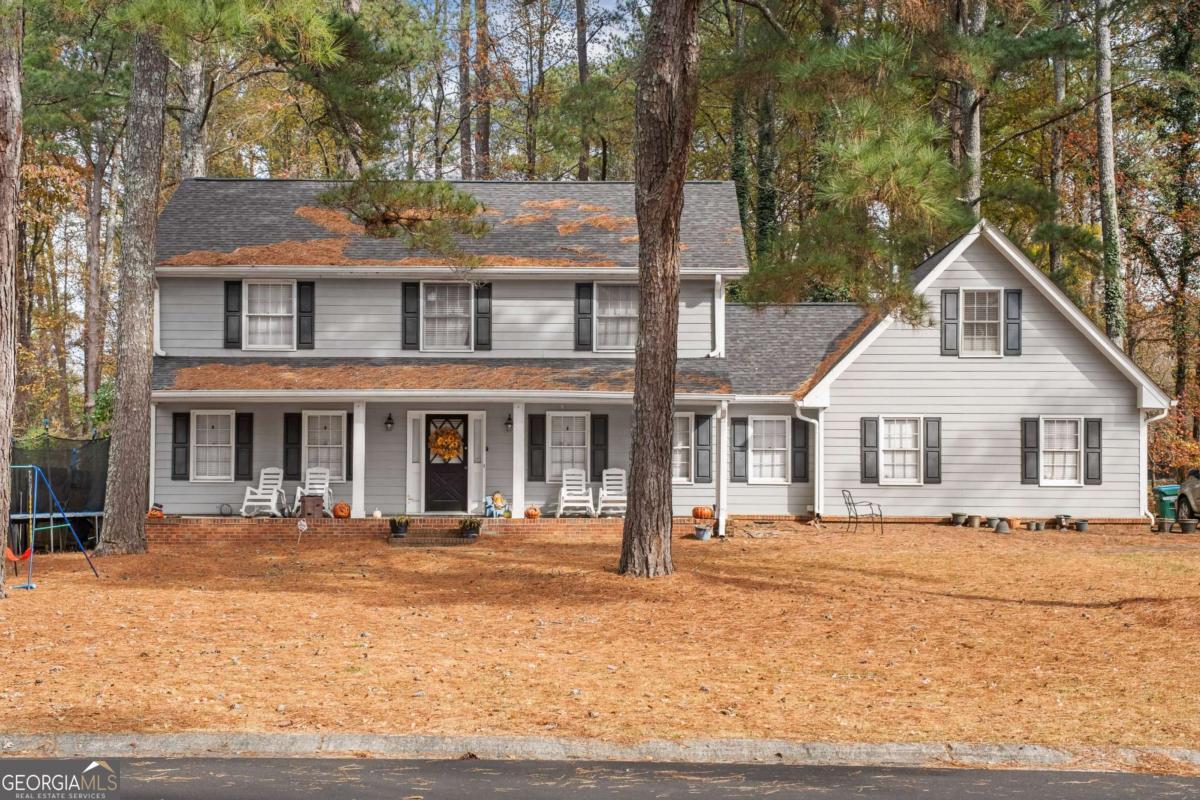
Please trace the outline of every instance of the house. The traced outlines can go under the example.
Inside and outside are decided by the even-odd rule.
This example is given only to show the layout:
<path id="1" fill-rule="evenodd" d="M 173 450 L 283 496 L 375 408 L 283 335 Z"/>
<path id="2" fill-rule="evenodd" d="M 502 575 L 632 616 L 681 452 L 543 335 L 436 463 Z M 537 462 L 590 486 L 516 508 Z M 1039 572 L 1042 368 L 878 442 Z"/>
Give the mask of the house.
<path id="1" fill-rule="evenodd" d="M 584 468 L 595 486 L 604 467 L 628 467 L 638 300 L 636 224 L 631 183 L 459 183 L 485 206 L 492 230 L 466 245 L 478 262 L 470 270 L 412 250 L 403 240 L 375 238 L 316 198 L 328 185 L 314 180 L 185 180 L 161 215 L 158 231 L 151 494 L 171 514 L 212 514 L 239 505 L 245 487 L 267 466 L 283 467 L 290 488 L 312 465 L 331 469 L 335 499 L 349 502 L 353 513 L 478 514 L 485 494 L 501 491 L 518 511 L 533 504 L 553 513 L 563 469 Z M 686 517 L 694 505 L 714 505 L 720 515 L 839 515 L 843 488 L 881 503 L 889 517 L 940 517 L 953 510 L 1130 518 L 1145 513 L 1146 419 L 1169 405 L 1168 398 L 995 228 L 983 222 L 922 264 L 913 276 L 929 307 L 929 324 L 915 327 L 835 302 L 753 308 L 726 302 L 726 285 L 748 271 L 732 183 L 692 182 L 685 189 L 673 467 L 674 512 Z"/>

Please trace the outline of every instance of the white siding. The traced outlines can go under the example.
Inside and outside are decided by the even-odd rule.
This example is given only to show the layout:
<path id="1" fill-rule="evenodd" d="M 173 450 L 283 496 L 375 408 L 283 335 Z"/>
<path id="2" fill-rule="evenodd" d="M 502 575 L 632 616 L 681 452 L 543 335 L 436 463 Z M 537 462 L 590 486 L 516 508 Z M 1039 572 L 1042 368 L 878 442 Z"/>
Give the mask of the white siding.
<path id="1" fill-rule="evenodd" d="M 805 482 L 796 482 L 785 484 L 760 484 L 730 481 L 729 486 L 729 513 L 737 515 L 794 515 L 803 516 L 811 514 L 814 494 L 813 467 L 815 452 L 813 434 L 810 425 L 809 470 L 809 480 Z M 794 416 L 794 405 L 789 403 L 748 405 L 744 404 L 731 404 L 729 412 L 731 419 L 755 416 L 781 416 L 790 418 Z M 730 460 L 729 469 L 732 477 L 732 449 L 728 451 Z"/>
<path id="2" fill-rule="evenodd" d="M 275 352 L 230 350 L 223 349 L 223 280 L 200 278 L 160 278 L 161 345 L 167 356 L 224 356 L 441 357 L 454 356 L 446 353 L 425 353 L 401 348 L 401 307 L 402 281 L 391 279 L 317 279 L 316 284 L 316 347 L 312 350 Z M 493 283 L 493 350 L 468 354 L 474 357 L 517 358 L 620 358 L 622 354 L 582 352 L 574 350 L 575 281 L 558 280 L 498 280 Z M 680 284 L 679 357 L 703 357 L 713 349 L 713 282 L 709 280 L 685 280 Z"/>
<path id="3" fill-rule="evenodd" d="M 1136 408 L 1136 388 L 985 240 L 978 240 L 943 273 L 925 296 L 934 323 L 926 328 L 893 324 L 834 382 L 825 418 L 826 514 L 843 514 L 841 489 L 849 489 L 859 498 L 880 502 L 888 516 L 942 516 L 954 511 L 1031 516 L 1067 513 L 1081 517 L 1137 517 L 1144 484 L 1139 473 L 1140 414 Z M 1103 485 L 1064 488 L 1023 485 L 1020 480 L 1020 418 L 1053 415 L 1103 418 Z M 942 484 L 913 487 L 860 484 L 859 418 L 876 415 L 941 416 L 943 431 Z M 998 358 L 961 358 L 940 355 L 940 289 L 959 288 L 1020 288 L 1023 292 L 1023 355 Z"/>

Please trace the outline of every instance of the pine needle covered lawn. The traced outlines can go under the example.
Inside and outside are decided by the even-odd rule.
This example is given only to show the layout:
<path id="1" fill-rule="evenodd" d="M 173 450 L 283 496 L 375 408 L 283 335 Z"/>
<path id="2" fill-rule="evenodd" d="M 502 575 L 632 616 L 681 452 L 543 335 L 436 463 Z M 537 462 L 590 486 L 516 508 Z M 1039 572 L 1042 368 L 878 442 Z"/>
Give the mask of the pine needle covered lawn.
<path id="1" fill-rule="evenodd" d="M 150 555 L 102 559 L 100 582 L 91 577 L 77 553 L 38 558 L 37 591 L 20 592 L 0 605 L 0 706 L 7 731 L 252 730 L 544 734 L 625 740 L 654 737 L 762 737 L 847 741 L 977 740 L 1049 743 L 1200 746 L 1200 538 L 1102 533 L 997 535 L 935 526 L 892 526 L 884 536 L 794 526 L 777 536 L 710 542 L 676 540 L 677 575 L 648 583 L 614 575 L 620 541 L 611 535 L 488 536 L 473 546 L 430 551 L 310 541 L 296 547 L 157 547 Z"/>

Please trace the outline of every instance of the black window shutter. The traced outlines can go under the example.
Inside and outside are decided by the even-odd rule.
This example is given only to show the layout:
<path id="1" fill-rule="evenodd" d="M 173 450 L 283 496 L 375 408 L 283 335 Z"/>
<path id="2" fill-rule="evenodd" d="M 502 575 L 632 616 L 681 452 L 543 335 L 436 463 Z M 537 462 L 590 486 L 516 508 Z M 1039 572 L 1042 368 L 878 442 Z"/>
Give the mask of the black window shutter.
<path id="1" fill-rule="evenodd" d="M 242 281 L 224 281 L 224 349 L 240 349 L 242 345 L 241 325 Z"/>
<path id="2" fill-rule="evenodd" d="M 1040 427 L 1039 418 L 1021 418 L 1021 484 L 1039 484 L 1039 469 Z"/>
<path id="3" fill-rule="evenodd" d="M 810 426 L 801 419 L 793 417 L 791 421 L 791 483 L 806 483 L 809 479 L 808 473 L 809 455 L 809 434 Z"/>
<path id="4" fill-rule="evenodd" d="M 310 281 L 297 283 L 297 334 L 296 343 L 297 349 L 314 349 L 315 343 L 315 283 Z"/>
<path id="5" fill-rule="evenodd" d="M 866 484 L 879 484 L 879 421 L 877 417 L 862 417 L 860 421 L 860 482 Z"/>
<path id="6" fill-rule="evenodd" d="M 492 346 L 492 284 L 488 283 L 476 284 L 475 293 L 475 350 L 490 350 Z"/>
<path id="7" fill-rule="evenodd" d="M 941 292 L 941 356 L 957 356 L 959 352 L 959 327 L 960 323 L 959 300 L 959 292 L 955 289 L 946 289 Z"/>
<path id="8" fill-rule="evenodd" d="M 235 418 L 235 480 L 253 480 L 253 413 L 236 413 Z"/>
<path id="9" fill-rule="evenodd" d="M 602 480 L 602 471 L 608 468 L 608 448 L 609 444 L 608 429 L 608 415 L 592 414 L 591 419 L 591 452 L 590 456 L 591 476 L 591 481 L 598 482 Z"/>
<path id="10" fill-rule="evenodd" d="M 172 413 L 172 457 L 171 480 L 189 480 L 189 450 L 191 415 L 187 412 Z"/>
<path id="11" fill-rule="evenodd" d="M 942 435 L 941 418 L 928 417 L 924 419 L 924 484 L 940 484 L 942 480 Z"/>
<path id="12" fill-rule="evenodd" d="M 349 481 L 353 479 L 353 455 L 354 457 L 353 440 L 354 414 L 351 412 L 346 414 L 345 441 L 345 480 Z"/>
<path id="13" fill-rule="evenodd" d="M 546 414 L 534 414 L 527 417 L 526 470 L 528 480 L 542 482 L 546 480 L 545 468 L 546 450 Z"/>
<path id="14" fill-rule="evenodd" d="M 420 350 L 420 307 L 421 299 L 420 282 L 405 282 L 402 286 L 402 349 L 409 350 Z"/>
<path id="15" fill-rule="evenodd" d="M 713 442 L 713 416 L 697 414 L 694 419 L 694 455 L 693 482 L 699 484 L 713 483 L 712 464 Z"/>
<path id="16" fill-rule="evenodd" d="M 301 413 L 285 413 L 283 417 L 284 437 L 283 457 L 284 479 L 289 480 L 302 480 L 302 434 L 303 423 Z"/>
<path id="17" fill-rule="evenodd" d="M 1009 289 L 1004 291 L 1005 303 L 1005 325 L 1004 356 L 1020 355 L 1022 346 L 1022 289 Z"/>
<path id="18" fill-rule="evenodd" d="M 731 454 L 732 460 L 730 482 L 748 482 L 748 467 L 749 433 L 748 418 L 731 418 L 730 422 Z"/>
<path id="19" fill-rule="evenodd" d="M 1088 485 L 1100 485 L 1102 481 L 1102 418 L 1087 418 L 1085 422 L 1085 435 L 1084 440 L 1085 460 L 1084 483 Z"/>
<path id="20" fill-rule="evenodd" d="M 591 351 L 593 347 L 593 296 L 594 288 L 592 283 L 576 283 L 575 319 L 575 350 Z"/>

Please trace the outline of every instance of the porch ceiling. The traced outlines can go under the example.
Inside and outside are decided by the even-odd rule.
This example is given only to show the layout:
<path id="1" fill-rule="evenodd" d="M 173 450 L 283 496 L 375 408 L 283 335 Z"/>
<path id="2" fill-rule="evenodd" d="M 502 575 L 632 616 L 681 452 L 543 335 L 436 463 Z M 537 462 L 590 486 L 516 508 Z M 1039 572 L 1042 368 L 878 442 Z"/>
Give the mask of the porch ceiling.
<path id="1" fill-rule="evenodd" d="M 152 382 L 154 391 L 427 391 L 431 390 L 633 392 L 634 365 L 631 359 L 589 359 L 585 360 L 472 358 L 441 359 L 433 358 L 215 358 L 155 357 Z M 734 393 L 726 362 L 716 359 L 680 359 L 676 375 L 676 393 L 717 395 Z"/>

